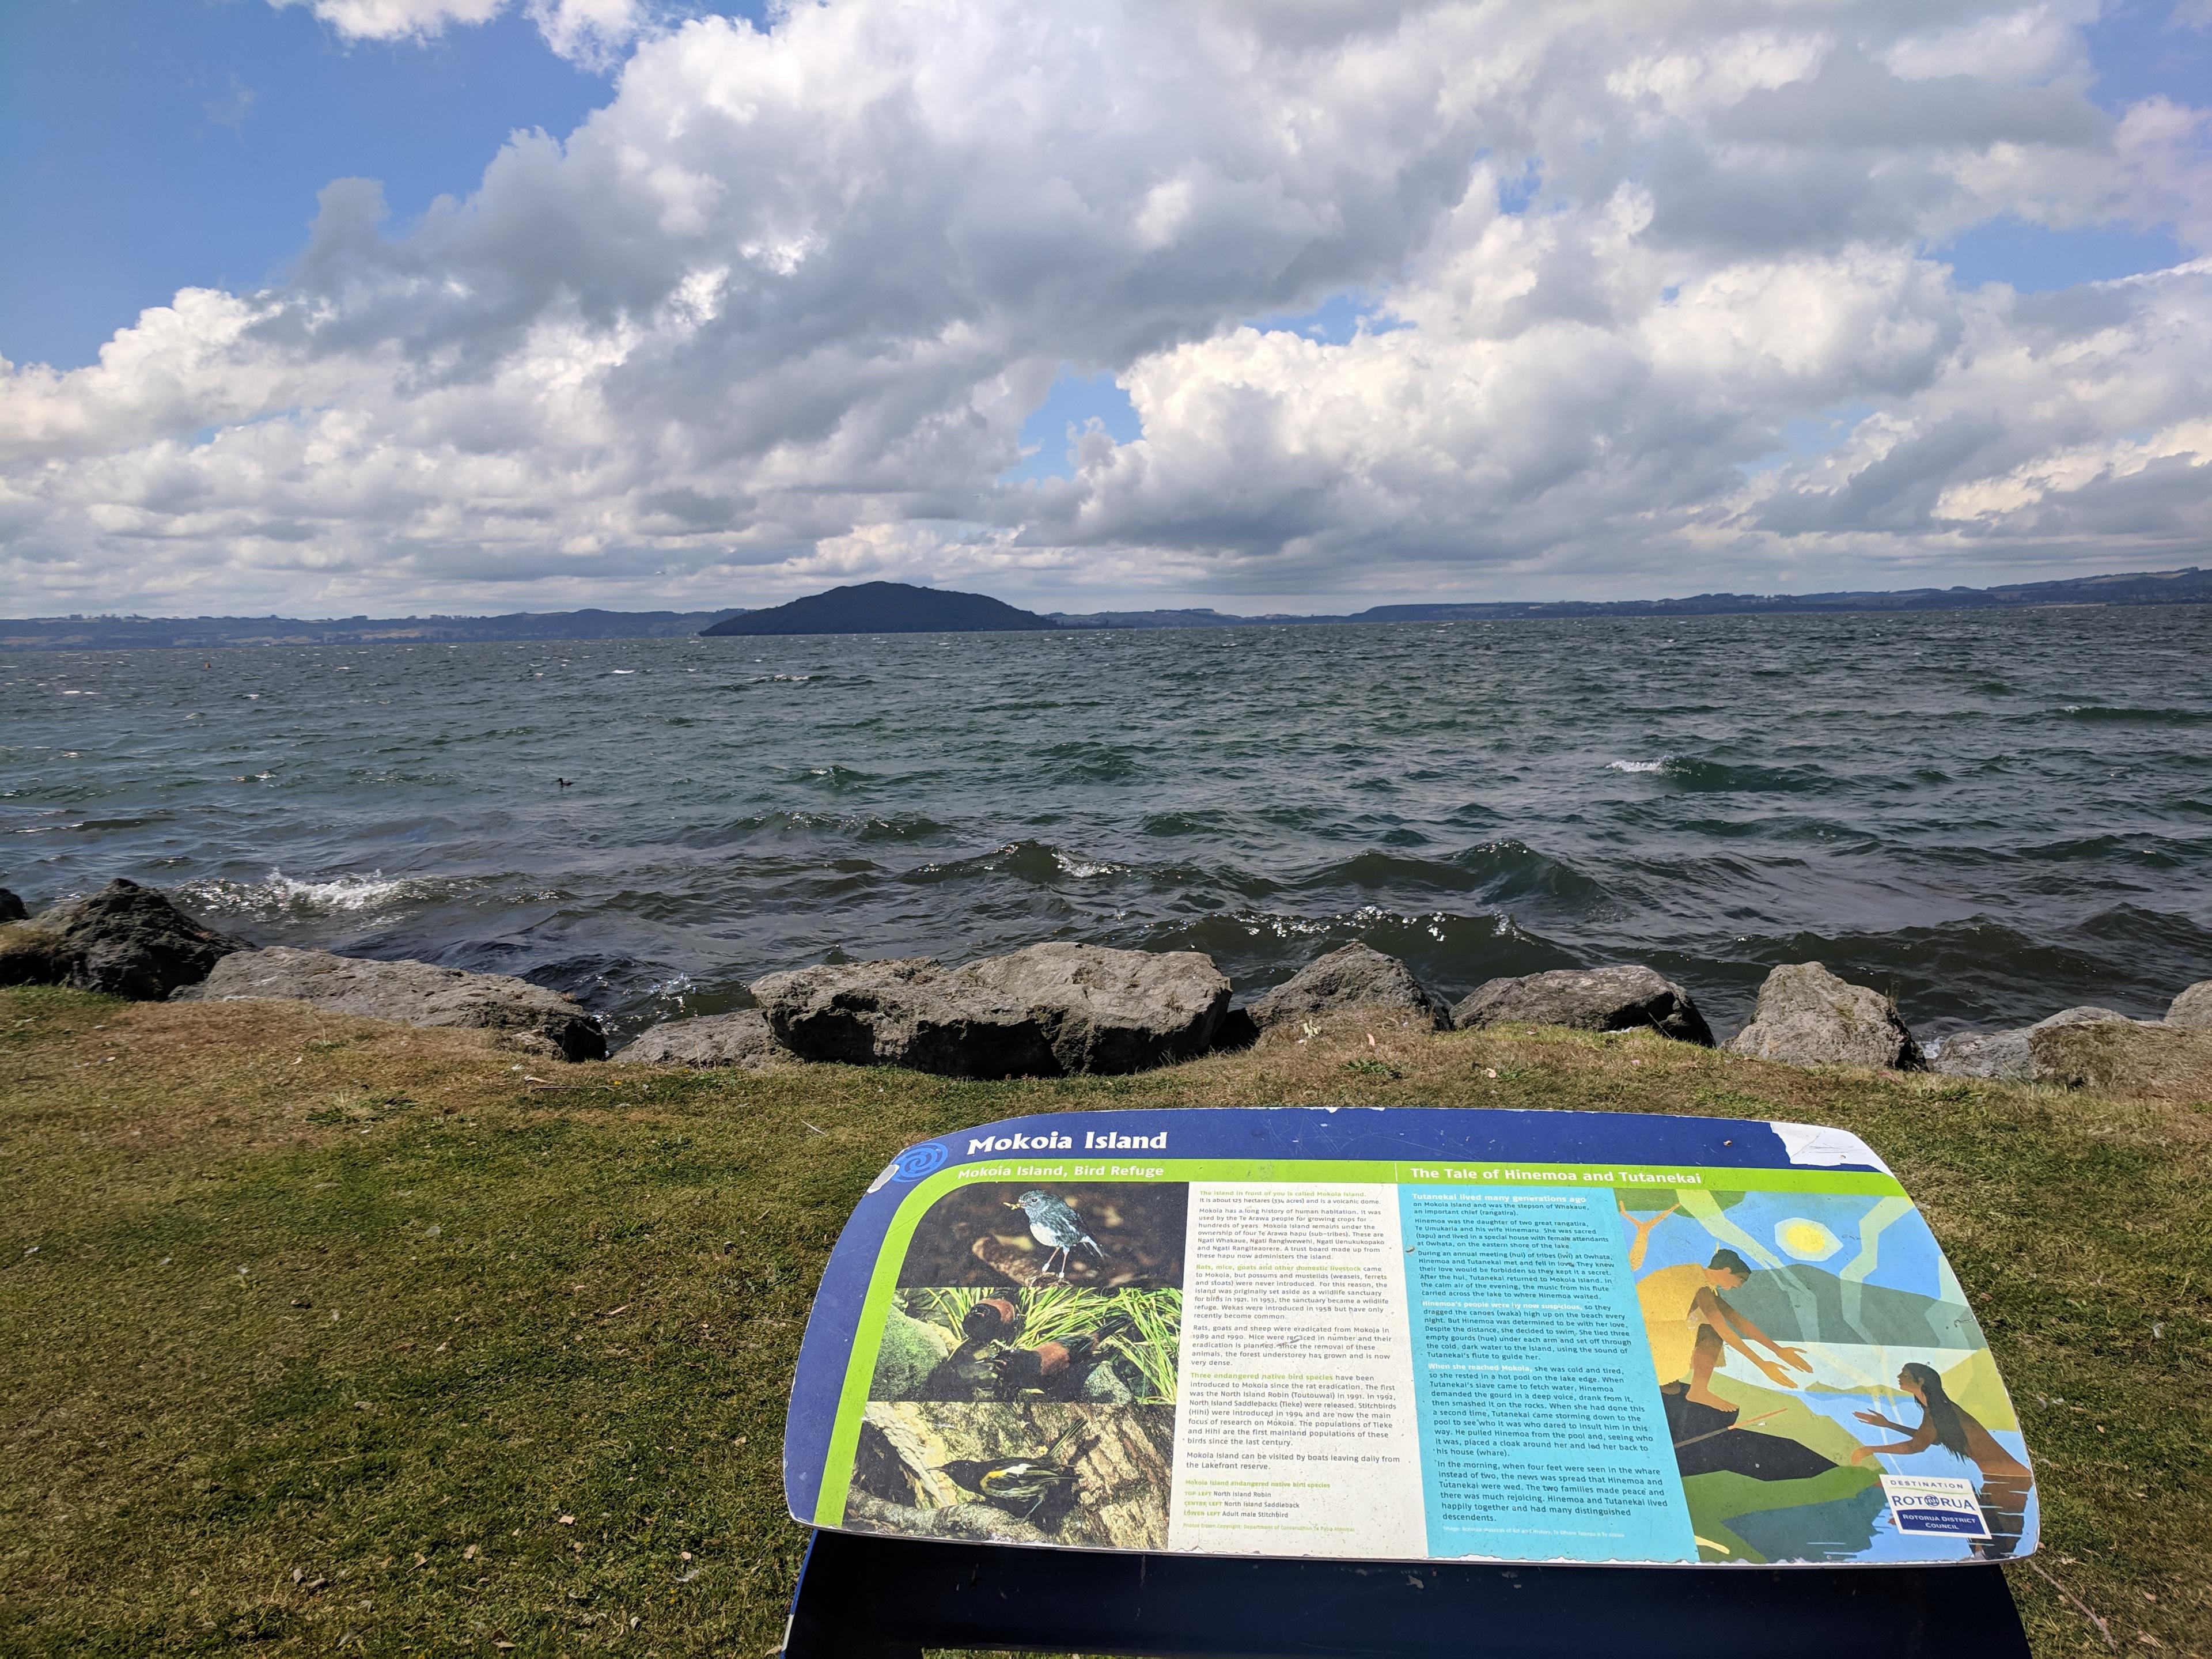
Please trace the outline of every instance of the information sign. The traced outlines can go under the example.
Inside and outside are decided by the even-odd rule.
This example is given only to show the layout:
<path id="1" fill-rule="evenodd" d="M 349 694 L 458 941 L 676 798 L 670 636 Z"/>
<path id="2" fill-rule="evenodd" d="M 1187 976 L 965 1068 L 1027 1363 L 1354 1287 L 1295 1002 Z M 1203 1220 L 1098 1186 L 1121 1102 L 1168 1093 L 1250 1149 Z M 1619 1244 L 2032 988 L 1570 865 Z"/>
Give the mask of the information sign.
<path id="1" fill-rule="evenodd" d="M 811 1526 L 861 1533 L 1087 1549 L 1351 1559 L 1731 1564 L 1924 1564 L 2017 1558 L 2035 1547 L 2038 1501 L 2018 1422 L 1960 1285 L 1900 1183 L 1856 1136 L 1801 1124 L 1635 1115 L 1342 1107 L 1101 1112 L 1008 1120 L 908 1149 L 875 1181 L 833 1252 L 805 1337 L 786 1438 L 786 1481 L 793 1516 Z"/>

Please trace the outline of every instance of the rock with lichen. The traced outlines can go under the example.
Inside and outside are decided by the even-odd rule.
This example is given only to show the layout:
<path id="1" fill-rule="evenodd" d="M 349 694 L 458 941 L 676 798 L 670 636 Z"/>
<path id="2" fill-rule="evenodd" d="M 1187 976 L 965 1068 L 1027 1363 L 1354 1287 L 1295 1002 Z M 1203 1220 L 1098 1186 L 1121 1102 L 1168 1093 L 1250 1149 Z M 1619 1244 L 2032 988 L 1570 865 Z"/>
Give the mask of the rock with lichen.
<path id="1" fill-rule="evenodd" d="M 1871 988 L 1846 982 L 1815 961 L 1776 967 L 1761 985 L 1753 1020 L 1726 1045 L 1734 1053 L 1794 1064 L 1859 1066 L 1886 1069 L 1919 1069 L 1924 1061 L 1893 1000 Z"/>

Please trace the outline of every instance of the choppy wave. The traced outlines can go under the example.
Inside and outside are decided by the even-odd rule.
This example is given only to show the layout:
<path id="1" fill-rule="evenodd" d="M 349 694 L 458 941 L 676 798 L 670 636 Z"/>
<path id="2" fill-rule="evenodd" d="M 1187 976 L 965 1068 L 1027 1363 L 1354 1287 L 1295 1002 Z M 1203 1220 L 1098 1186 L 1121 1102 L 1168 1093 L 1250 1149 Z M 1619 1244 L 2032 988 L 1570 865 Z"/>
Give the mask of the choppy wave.
<path id="1" fill-rule="evenodd" d="M 1046 763 L 1049 779 L 1055 781 L 1075 783 L 1123 783 L 1136 779 L 1144 769 L 1142 754 L 1133 747 L 1086 741 L 1060 744 L 1044 750 L 1041 758 Z"/>
<path id="2" fill-rule="evenodd" d="M 1474 845 L 1443 859 L 1372 848 L 1303 872 L 1291 885 L 1299 892 L 1328 894 L 1348 889 L 1408 897 L 1418 895 L 1449 896 L 1498 905 L 1528 902 L 1542 907 L 1587 911 L 1604 907 L 1609 900 L 1605 885 L 1566 861 L 1534 849 L 1517 838 L 1506 838 Z"/>
<path id="3" fill-rule="evenodd" d="M 1447 909 L 1413 912 L 1380 905 L 1364 905 L 1320 915 L 1247 908 L 1194 921 L 1156 925 L 1135 942 L 1152 950 L 1200 950 L 1213 957 L 1243 991 L 1277 981 L 1328 951 L 1357 941 L 1403 959 L 1432 991 L 1455 1000 L 1489 979 L 1574 966 L 1578 959 L 1571 949 L 1501 911 Z"/>
<path id="4" fill-rule="evenodd" d="M 266 878 L 255 883 L 215 878 L 183 883 L 178 890 L 201 908 L 210 910 L 269 916 L 374 911 L 405 902 L 409 899 L 434 896 L 435 884 L 414 878 L 387 878 L 380 871 L 363 875 L 342 875 L 318 880 L 300 880 L 273 869 Z"/>
<path id="5" fill-rule="evenodd" d="M 2083 722 L 2162 726 L 2195 726 L 2212 723 L 2212 710 L 2162 707 L 2137 707 L 2069 702 L 2059 705 L 2057 713 Z"/>
<path id="6" fill-rule="evenodd" d="M 1615 760 L 1606 763 L 1605 769 L 1636 775 L 1649 775 L 1680 791 L 1699 793 L 1811 793 L 1830 787 L 1832 781 L 1816 769 L 1787 768 L 1719 761 L 1690 755 L 1669 755 L 1656 760 Z"/>
<path id="7" fill-rule="evenodd" d="M 1683 791 L 1719 793 L 1816 793 L 1831 787 L 1831 780 L 1819 769 L 1808 768 L 1782 768 L 1746 763 L 1732 763 L 1687 756 L 1670 756 L 1660 765 L 1660 775 L 1672 787 Z"/>
<path id="8" fill-rule="evenodd" d="M 1130 865 L 1082 857 L 1048 842 L 1024 841 L 1006 843 L 988 853 L 963 859 L 930 862 L 906 873 L 907 881 L 927 884 L 1008 876 L 1041 885 L 1055 885 L 1065 877 L 1084 881 L 1129 872 Z"/>
<path id="9" fill-rule="evenodd" d="M 1063 872 L 1079 879 L 1087 879 L 1104 875 L 1127 872 L 1127 866 L 1109 862 L 1090 862 L 1056 850 L 1054 855 L 1056 863 Z"/>
<path id="10" fill-rule="evenodd" d="M 683 828 L 670 837 L 672 842 L 700 848 L 739 847 L 757 841 L 804 842 L 817 837 L 849 836 L 860 842 L 924 841 L 939 838 L 949 833 L 949 827 L 921 814 L 900 812 L 883 816 L 804 811 L 781 811 L 743 817 L 726 823 L 696 824 Z"/>
<path id="11" fill-rule="evenodd" d="M 834 763 L 827 766 L 813 766 L 805 769 L 800 781 L 807 786 L 841 792 L 866 787 L 881 781 L 878 775 L 844 765 Z"/>
<path id="12" fill-rule="evenodd" d="M 1663 653 L 1639 623 L 983 636 L 597 642 L 560 649 L 402 646 L 244 652 L 213 705 L 189 652 L 0 660 L 0 722 L 10 764 L 0 796 L 1 881 L 38 907 L 120 875 L 179 889 L 241 937 L 482 966 L 571 989 L 617 1024 L 736 1006 L 761 973 L 842 956 L 969 958 L 1050 939 L 1209 951 L 1247 998 L 1354 938 L 1405 958 L 1438 994 L 1459 996 L 1489 976 L 1612 961 L 1645 961 L 1689 987 L 1717 1028 L 1741 1020 L 1774 963 L 1809 958 L 1896 994 L 1919 1035 L 2018 1024 L 2082 1001 L 2152 1013 L 2212 964 L 2212 805 L 2211 607 L 1929 619 L 1723 618 L 1671 621 Z"/>

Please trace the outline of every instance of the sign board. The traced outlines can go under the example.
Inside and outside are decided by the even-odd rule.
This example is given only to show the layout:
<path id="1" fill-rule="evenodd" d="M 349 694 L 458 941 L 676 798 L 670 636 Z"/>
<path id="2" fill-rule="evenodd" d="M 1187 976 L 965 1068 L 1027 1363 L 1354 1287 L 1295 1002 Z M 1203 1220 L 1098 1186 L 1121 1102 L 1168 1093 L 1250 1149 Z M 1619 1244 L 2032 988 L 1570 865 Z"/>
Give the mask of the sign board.
<path id="1" fill-rule="evenodd" d="M 1350 1108 L 1104 1111 L 1008 1120 L 908 1149 L 857 1206 L 829 1263 L 804 1344 L 787 1427 L 785 1480 L 794 1518 L 826 1529 L 1040 1547 L 1339 1559 L 1815 1565 L 1966 1562 L 2026 1555 L 2037 1540 L 2037 1497 L 2017 1419 L 1960 1284 L 1902 1186 L 1861 1140 L 1835 1129 L 1750 1121 L 1589 1113 Z"/>

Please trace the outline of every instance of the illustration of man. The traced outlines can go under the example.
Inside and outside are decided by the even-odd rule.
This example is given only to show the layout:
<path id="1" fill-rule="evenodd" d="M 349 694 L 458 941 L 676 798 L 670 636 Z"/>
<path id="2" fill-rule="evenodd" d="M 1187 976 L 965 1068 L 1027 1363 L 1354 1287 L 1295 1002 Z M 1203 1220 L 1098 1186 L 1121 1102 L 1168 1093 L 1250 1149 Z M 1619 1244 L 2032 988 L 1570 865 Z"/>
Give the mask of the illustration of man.
<path id="1" fill-rule="evenodd" d="M 1782 1367 L 1810 1372 L 1811 1366 L 1800 1351 L 1777 1342 L 1723 1298 L 1723 1292 L 1741 1288 L 1749 1279 L 1752 1269 L 1735 1250 L 1723 1248 L 1702 1267 L 1693 1262 L 1656 1270 L 1640 1280 L 1636 1290 L 1662 1392 L 1681 1390 L 1688 1402 L 1731 1414 L 1737 1407 L 1711 1393 L 1709 1380 L 1728 1349 L 1734 1349 L 1776 1385 L 1793 1389 L 1797 1385 Z M 1753 1351 L 1753 1344 L 1770 1351 L 1771 1360 Z"/>

